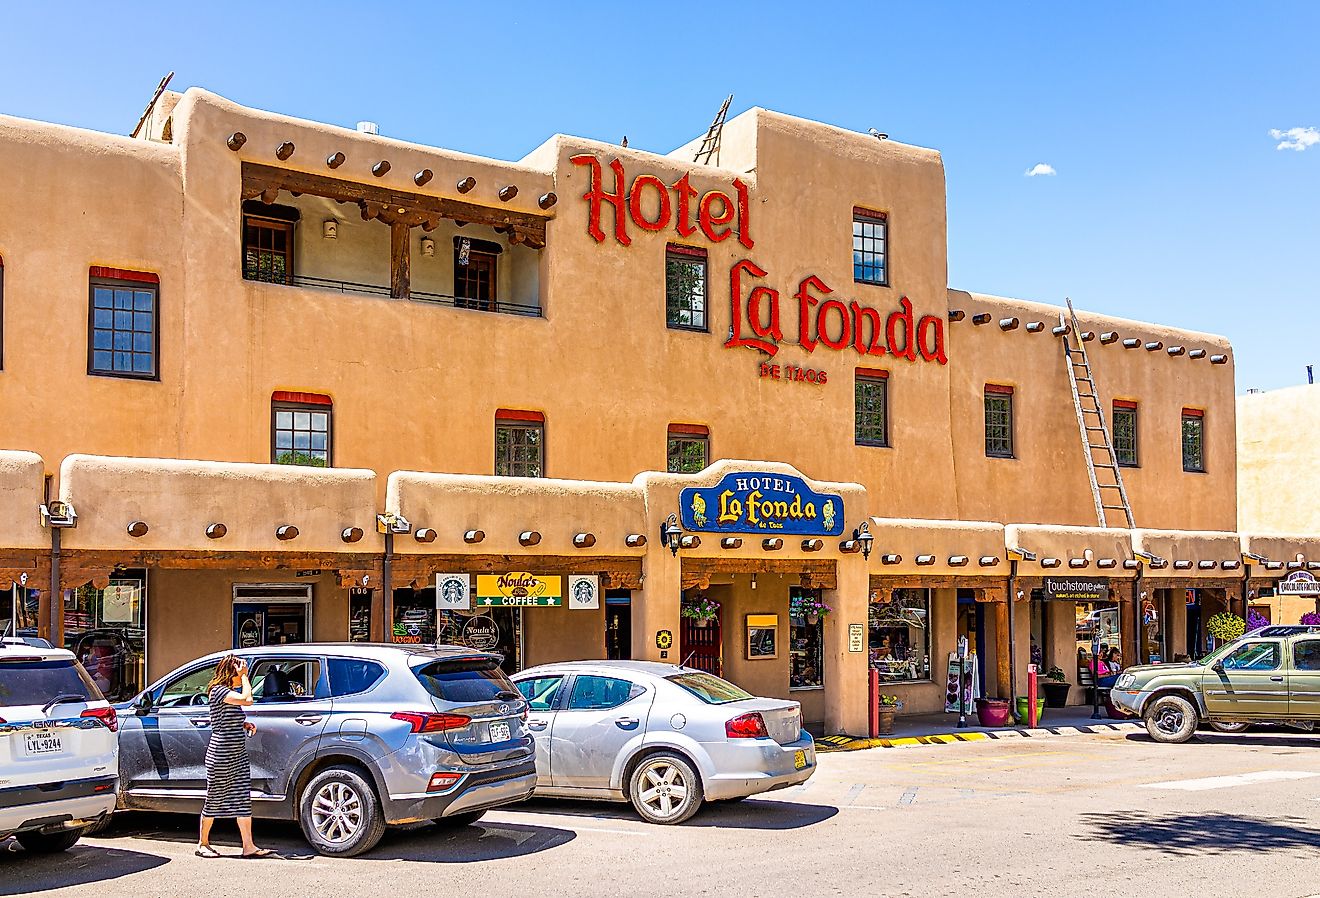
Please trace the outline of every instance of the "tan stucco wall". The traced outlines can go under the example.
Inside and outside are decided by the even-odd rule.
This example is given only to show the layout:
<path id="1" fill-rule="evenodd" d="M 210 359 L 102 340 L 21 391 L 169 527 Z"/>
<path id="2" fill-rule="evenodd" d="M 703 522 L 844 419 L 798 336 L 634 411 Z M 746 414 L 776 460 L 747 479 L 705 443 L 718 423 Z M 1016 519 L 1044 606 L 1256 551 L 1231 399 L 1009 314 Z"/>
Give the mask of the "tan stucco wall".
<path id="1" fill-rule="evenodd" d="M 1320 511 L 1315 502 L 1317 469 L 1315 448 L 1320 437 L 1320 385 L 1304 385 L 1238 397 L 1237 403 L 1239 424 L 1237 442 L 1240 489 L 1237 527 L 1244 532 L 1320 533 Z"/>
<path id="2" fill-rule="evenodd" d="M 12 119 L 0 119 L 0 148 L 13 163 L 0 172 L 0 191 L 18 202 L 29 198 L 41 213 L 0 228 L 8 335 L 52 331 L 70 336 L 58 342 L 9 339 L 0 402 L 9 447 L 38 451 L 52 470 L 71 452 L 263 462 L 269 459 L 269 396 L 278 389 L 330 394 L 335 404 L 335 462 L 348 468 L 491 473 L 495 408 L 516 407 L 546 412 L 546 471 L 556 477 L 627 482 L 640 471 L 665 467 L 665 426 L 672 421 L 708 424 L 713 457 L 782 459 L 825 480 L 863 482 L 882 516 L 1095 523 L 1057 339 L 970 323 L 976 312 L 1050 321 L 1057 308 L 946 289 L 945 177 L 939 153 L 757 109 L 730 121 L 720 168 L 577 138 L 555 137 L 521 163 L 501 163 L 243 108 L 194 89 L 173 110 L 173 144 L 147 143 Z M 327 175 L 324 157 L 337 150 L 349 157 L 334 176 L 406 191 L 534 213 L 540 193 L 556 190 L 546 250 L 508 249 L 500 295 L 518 297 L 538 284 L 544 320 L 321 290 L 244 282 L 240 275 L 239 165 L 246 160 Z M 1227 530 L 1234 525 L 1233 366 L 1089 343 L 1103 394 L 1141 402 L 1141 468 L 1125 471 L 1140 526 Z M 735 175 L 750 184 L 753 249 L 690 238 L 710 253 L 709 334 L 681 332 L 664 327 L 663 255 L 674 230 L 651 234 L 630 224 L 631 247 L 587 236 L 586 170 L 567 161 L 580 152 L 624 161 L 629 179 L 645 172 L 671 182 L 687 172 L 698 190 L 728 189 Z M 966 319 L 946 324 L 949 365 L 795 347 L 796 284 L 813 273 L 834 289 L 833 298 L 861 301 L 887 315 L 906 295 L 918 316 L 965 309 Z M 140 382 L 86 375 L 87 267 L 94 264 L 152 271 L 161 275 L 161 380 Z M 759 352 L 722 346 L 730 324 L 729 271 L 746 257 L 770 272 L 760 283 L 781 290 L 786 339 L 774 362 L 825 370 L 825 386 L 758 379 Z M 385 226 L 353 219 L 356 209 L 336 206 L 341 235 L 333 242 L 319 237 L 321 212 L 309 211 L 297 242 L 302 254 L 335 277 L 380 283 L 385 275 Z M 889 213 L 891 287 L 853 284 L 848 233 L 854 204 Z M 854 446 L 852 376 L 857 365 L 890 369 L 891 449 Z M 979 396 L 987 380 L 1016 386 L 1017 460 L 985 459 Z M 1206 408 L 1209 474 L 1183 474 L 1178 459 L 1178 410 L 1184 405 Z M 1101 317 L 1082 311 L 1083 326 L 1227 353 L 1220 338 Z M 436 258 L 422 258 L 414 235 L 413 273 L 419 289 L 451 289 L 453 224 L 435 231 Z M 231 152 L 223 142 L 236 129 L 249 137 L 241 152 Z M 423 189 L 413 186 L 410 174 L 426 166 L 436 175 Z M 501 204 L 494 193 L 510 182 L 521 188 L 513 202 Z M 394 167 L 383 179 L 371 176 L 369 166 L 387 157 Z M 287 163 L 274 158 L 282 139 L 298 147 Z M 479 186 L 460 196 L 453 184 L 470 174 Z M 321 201 L 281 194 L 279 201 L 322 207 Z M 61 414 L 32 414 L 58 400 Z"/>
<path id="3" fill-rule="evenodd" d="M 40 457 L 30 452 L 0 451 L 0 548 L 49 548 L 50 538 L 41 525 L 39 509 L 44 497 L 44 463 Z"/>

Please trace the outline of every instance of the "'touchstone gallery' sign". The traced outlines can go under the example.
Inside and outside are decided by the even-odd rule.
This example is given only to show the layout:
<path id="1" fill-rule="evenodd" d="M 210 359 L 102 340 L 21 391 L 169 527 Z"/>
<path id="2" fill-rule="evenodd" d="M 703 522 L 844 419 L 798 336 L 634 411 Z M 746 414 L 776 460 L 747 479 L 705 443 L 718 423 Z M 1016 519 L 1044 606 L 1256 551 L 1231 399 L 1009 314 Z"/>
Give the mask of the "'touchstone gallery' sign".
<path id="1" fill-rule="evenodd" d="M 1046 577 L 1044 581 L 1045 596 L 1051 599 L 1084 602 L 1098 602 L 1109 601 L 1109 591 L 1108 580 L 1103 578 L 1073 577 Z"/>
<path id="2" fill-rule="evenodd" d="M 538 575 L 522 572 L 500 574 L 478 574 L 474 606 L 479 607 L 506 606 L 523 607 L 550 606 L 563 606 L 562 575 Z"/>
<path id="3" fill-rule="evenodd" d="M 785 534 L 815 536 L 840 536 L 844 529 L 844 509 L 842 496 L 814 492 L 801 478 L 789 475 L 747 472 L 727 474 L 715 487 L 683 489 L 680 495 L 682 525 L 685 530 L 703 532 Z"/>

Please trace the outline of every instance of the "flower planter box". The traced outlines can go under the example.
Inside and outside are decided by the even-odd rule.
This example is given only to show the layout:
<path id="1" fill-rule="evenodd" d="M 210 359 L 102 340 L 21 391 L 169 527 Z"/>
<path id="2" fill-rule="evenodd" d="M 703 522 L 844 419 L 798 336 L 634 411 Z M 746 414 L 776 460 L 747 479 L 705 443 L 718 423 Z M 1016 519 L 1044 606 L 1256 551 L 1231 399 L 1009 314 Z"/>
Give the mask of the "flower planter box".
<path id="1" fill-rule="evenodd" d="M 1001 727 L 1008 726 L 1011 721 L 1011 712 L 1009 702 L 1005 700 L 997 699 L 977 698 L 976 707 L 979 722 L 982 727 Z"/>
<path id="2" fill-rule="evenodd" d="M 894 731 L 894 727 L 897 707 L 892 705 L 880 705 L 877 709 L 877 735 L 892 735 Z"/>

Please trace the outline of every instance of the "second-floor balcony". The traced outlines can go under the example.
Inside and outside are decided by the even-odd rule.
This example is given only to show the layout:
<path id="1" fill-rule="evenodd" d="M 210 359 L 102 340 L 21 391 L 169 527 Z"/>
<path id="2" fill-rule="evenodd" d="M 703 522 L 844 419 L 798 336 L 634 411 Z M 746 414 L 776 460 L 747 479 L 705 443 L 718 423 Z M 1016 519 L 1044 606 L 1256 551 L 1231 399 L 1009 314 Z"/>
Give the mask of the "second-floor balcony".
<path id="1" fill-rule="evenodd" d="M 242 276 L 247 280 L 417 301 L 468 310 L 541 317 L 540 268 L 545 238 L 545 221 L 529 214 L 481 207 L 435 197 L 404 194 L 331 178 L 245 163 L 242 211 L 243 235 Z"/>

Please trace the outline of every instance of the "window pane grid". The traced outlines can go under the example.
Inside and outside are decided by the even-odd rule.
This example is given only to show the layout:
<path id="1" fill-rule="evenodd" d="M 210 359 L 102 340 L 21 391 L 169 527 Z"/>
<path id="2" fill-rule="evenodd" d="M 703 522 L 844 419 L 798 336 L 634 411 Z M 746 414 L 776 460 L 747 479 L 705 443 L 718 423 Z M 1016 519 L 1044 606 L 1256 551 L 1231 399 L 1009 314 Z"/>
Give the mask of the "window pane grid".
<path id="1" fill-rule="evenodd" d="M 887 384 L 884 380 L 857 378 L 855 390 L 855 442 L 859 445 L 888 446 L 887 433 Z"/>
<path id="2" fill-rule="evenodd" d="M 543 434 L 541 425 L 519 425 L 498 423 L 496 427 L 496 454 L 495 473 L 500 476 L 529 477 L 543 477 Z"/>
<path id="3" fill-rule="evenodd" d="M 853 251 L 854 279 L 858 282 L 879 285 L 887 285 L 886 256 L 887 230 L 887 220 L 868 217 L 855 216 L 853 222 Z"/>
<path id="4" fill-rule="evenodd" d="M 1183 470 L 1190 472 L 1205 472 L 1204 449 L 1204 420 L 1199 417 L 1184 415 L 1182 419 L 1182 444 Z"/>
<path id="5" fill-rule="evenodd" d="M 243 278 L 250 280 L 285 284 L 290 283 L 292 272 L 293 223 L 246 217 L 244 223 L 244 259 Z"/>
<path id="6" fill-rule="evenodd" d="M 1114 408 L 1113 413 L 1113 445 L 1118 464 L 1130 467 L 1136 467 L 1138 463 L 1137 458 L 1137 409 L 1125 408 Z"/>
<path id="7" fill-rule="evenodd" d="M 454 303 L 457 307 L 487 311 L 494 311 L 496 295 L 495 282 L 496 258 L 493 254 L 470 250 L 468 254 L 466 265 L 460 263 L 460 255 L 456 252 L 454 296 L 466 301 Z"/>
<path id="8" fill-rule="evenodd" d="M 671 254 L 666 257 L 666 315 L 667 325 L 672 328 L 706 330 L 707 272 L 706 260 Z"/>
<path id="9" fill-rule="evenodd" d="M 1012 457 L 1013 452 L 1012 439 L 1012 409 L 1011 396 L 1004 394 L 986 394 L 984 399 L 985 403 L 985 440 L 987 456 L 1000 457 Z"/>
<path id="10" fill-rule="evenodd" d="M 330 414 L 326 407 L 307 408 L 287 405 L 272 405 L 273 463 L 326 467 L 331 465 L 331 453 Z"/>
<path id="11" fill-rule="evenodd" d="M 668 459 L 667 472 L 672 473 L 696 473 L 704 470 L 708 463 L 708 438 L 696 436 L 672 437 L 668 438 Z"/>
<path id="12" fill-rule="evenodd" d="M 151 377 L 155 375 L 156 319 L 156 289 L 145 286 L 92 285 L 91 355 L 90 370 L 94 373 Z"/>

